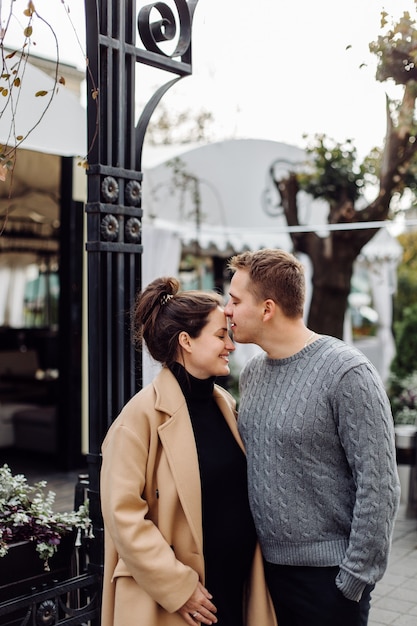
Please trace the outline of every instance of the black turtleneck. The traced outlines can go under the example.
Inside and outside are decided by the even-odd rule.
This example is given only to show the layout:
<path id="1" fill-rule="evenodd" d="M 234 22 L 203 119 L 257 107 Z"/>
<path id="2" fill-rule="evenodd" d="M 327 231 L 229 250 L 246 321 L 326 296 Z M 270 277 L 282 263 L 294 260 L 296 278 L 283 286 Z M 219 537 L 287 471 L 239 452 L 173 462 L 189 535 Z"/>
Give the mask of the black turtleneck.
<path id="1" fill-rule="evenodd" d="M 191 376 L 178 362 L 170 368 L 180 385 L 186 400 L 194 432 L 199 462 L 202 496 L 202 508 L 204 551 L 206 571 L 206 586 L 213 595 L 213 601 L 218 610 L 218 626 L 242 626 L 242 608 L 243 585 L 248 576 L 253 555 L 255 540 L 255 532 L 248 504 L 246 470 L 246 458 L 231 432 L 213 396 L 215 377 L 203 380 Z"/>

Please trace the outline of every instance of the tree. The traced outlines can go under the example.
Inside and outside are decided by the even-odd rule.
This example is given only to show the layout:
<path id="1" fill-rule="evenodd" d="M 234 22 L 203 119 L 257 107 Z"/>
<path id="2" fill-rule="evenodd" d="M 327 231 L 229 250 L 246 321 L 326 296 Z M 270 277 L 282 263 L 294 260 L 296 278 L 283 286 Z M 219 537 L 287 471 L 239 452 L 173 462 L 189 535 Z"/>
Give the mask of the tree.
<path id="1" fill-rule="evenodd" d="M 1 64 L 0 81 L 0 120 L 5 113 L 5 119 L 11 118 L 10 126 L 5 144 L 0 147 L 0 181 L 5 181 L 9 172 L 13 173 L 16 158 L 19 148 L 24 145 L 27 138 L 45 117 L 57 91 L 66 82 L 64 76 L 60 75 L 60 59 L 59 55 L 60 45 L 52 21 L 38 12 L 32 0 L 0 0 L 0 60 Z M 46 41 L 50 44 L 53 57 L 54 70 L 50 74 L 53 80 L 53 88 L 45 89 L 41 83 L 33 95 L 44 102 L 38 117 L 34 119 L 33 124 L 23 132 L 16 125 L 16 114 L 22 105 L 21 88 L 25 81 L 25 73 L 27 64 L 31 61 L 32 51 L 36 45 L 37 36 L 41 39 L 46 37 Z M 71 18 L 70 8 L 65 0 L 55 0 L 56 5 L 60 7 L 69 27 L 74 36 L 74 42 L 82 51 L 83 47 Z M 12 24 L 19 24 L 18 32 L 21 38 L 14 39 L 16 35 L 11 28 Z M 96 101 L 98 97 L 97 89 L 93 88 L 90 96 Z M 87 168 L 87 154 L 79 164 Z M 86 58 L 86 69 L 91 79 L 91 72 Z M 9 196 L 12 197 L 12 183 L 13 177 L 11 176 Z M 92 149 L 90 145 L 88 152 Z M 97 138 L 93 137 L 92 142 Z"/>
<path id="2" fill-rule="evenodd" d="M 192 142 L 196 142 L 209 141 L 211 136 L 211 127 L 213 123 L 213 114 L 208 111 L 204 108 L 196 112 L 190 110 L 190 109 L 179 112 L 172 111 L 162 101 L 157 108 L 147 127 L 146 140 L 149 145 L 155 146 L 162 145 L 185 144 Z"/>
<path id="3" fill-rule="evenodd" d="M 387 131 L 383 150 L 374 149 L 360 166 L 356 165 L 356 151 L 350 139 L 343 143 L 336 142 L 323 135 L 315 135 L 307 149 L 308 164 L 303 173 L 291 171 L 279 178 L 272 176 L 279 194 L 288 226 L 299 226 L 298 192 L 304 190 L 314 197 L 326 200 L 329 207 L 328 224 L 337 225 L 381 221 L 389 218 L 393 198 L 398 199 L 407 188 L 416 191 L 417 155 L 416 118 L 415 113 L 417 93 L 417 33 L 415 20 L 405 11 L 398 22 L 388 26 L 387 13 L 382 13 L 381 28 L 386 31 L 370 44 L 370 51 L 378 57 L 376 79 L 382 82 L 391 80 L 402 89 L 402 98 L 398 102 L 387 99 Z M 342 338 L 344 318 L 349 293 L 354 262 L 362 248 L 377 232 L 377 228 L 333 229 L 325 238 L 313 232 L 291 232 L 294 251 L 306 253 L 310 258 L 313 269 L 313 291 L 308 323 L 313 330 Z M 374 200 L 364 208 L 358 209 L 356 205 L 366 183 L 373 179 L 378 181 L 379 190 Z"/>
<path id="4" fill-rule="evenodd" d="M 406 309 L 416 303 L 417 285 L 417 231 L 412 231 L 408 233 L 404 233 L 398 237 L 399 242 L 403 248 L 403 257 L 401 262 L 398 267 L 397 276 L 398 285 L 396 294 L 394 298 L 394 324 L 401 321 L 404 315 Z"/>

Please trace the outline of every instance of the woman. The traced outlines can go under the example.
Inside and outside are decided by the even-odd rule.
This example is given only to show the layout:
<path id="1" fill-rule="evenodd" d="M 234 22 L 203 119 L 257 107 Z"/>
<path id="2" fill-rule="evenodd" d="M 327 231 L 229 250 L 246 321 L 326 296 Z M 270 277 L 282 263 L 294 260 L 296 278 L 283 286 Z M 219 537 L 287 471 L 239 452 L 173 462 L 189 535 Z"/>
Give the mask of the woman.
<path id="1" fill-rule="evenodd" d="M 152 357 L 164 366 L 155 379 L 128 402 L 110 428 L 102 447 L 101 497 L 105 531 L 105 564 L 102 615 L 102 626 L 176 626 L 206 624 L 225 626 L 269 626 L 275 624 L 272 607 L 264 585 L 262 563 L 248 504 L 245 457 L 236 424 L 235 402 L 228 392 L 214 384 L 214 377 L 229 375 L 229 354 L 235 347 L 229 336 L 220 296 L 196 291 L 180 291 L 176 278 L 161 278 L 154 281 L 138 296 L 133 314 L 135 338 L 139 343 L 143 338 Z"/>

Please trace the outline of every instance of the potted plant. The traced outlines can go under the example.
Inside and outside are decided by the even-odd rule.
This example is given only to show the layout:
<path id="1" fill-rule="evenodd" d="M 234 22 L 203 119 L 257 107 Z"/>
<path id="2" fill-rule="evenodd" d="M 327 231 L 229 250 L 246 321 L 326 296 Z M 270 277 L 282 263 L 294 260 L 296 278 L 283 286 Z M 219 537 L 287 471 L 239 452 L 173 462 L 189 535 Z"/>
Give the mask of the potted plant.
<path id="1" fill-rule="evenodd" d="M 417 453 L 416 449 L 417 443 L 417 370 L 413 370 L 410 374 L 402 376 L 395 373 L 390 376 L 389 394 L 394 420 L 397 465 L 401 486 L 401 502 L 406 505 L 406 517 L 413 517 L 417 516 Z"/>
<path id="2" fill-rule="evenodd" d="M 77 511 L 63 512 L 54 512 L 53 507 L 56 493 L 46 490 L 47 481 L 43 481 L 30 485 L 24 475 L 20 474 L 13 475 L 8 465 L 4 464 L 0 469 L 0 563 L 11 552 L 12 548 L 17 545 L 28 544 L 31 549 L 35 548 L 38 557 L 42 561 L 43 571 L 50 571 L 50 560 L 58 551 L 64 537 L 78 535 L 82 533 L 88 534 L 91 527 L 87 504 L 82 505 Z"/>
<path id="3" fill-rule="evenodd" d="M 417 426 L 417 369 L 404 377 L 393 375 L 390 381 L 390 398 L 394 419 L 395 425 L 412 425 Z"/>

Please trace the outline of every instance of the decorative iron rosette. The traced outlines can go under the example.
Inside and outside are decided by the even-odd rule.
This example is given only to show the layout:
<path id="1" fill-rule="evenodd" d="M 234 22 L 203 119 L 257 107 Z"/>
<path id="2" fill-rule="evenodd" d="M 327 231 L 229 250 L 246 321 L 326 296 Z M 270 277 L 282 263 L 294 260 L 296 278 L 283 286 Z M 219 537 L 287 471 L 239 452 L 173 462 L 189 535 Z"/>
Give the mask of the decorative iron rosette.
<path id="1" fill-rule="evenodd" d="M 117 239 L 119 231 L 119 223 L 117 219 L 114 215 L 108 214 L 102 218 L 100 226 L 100 232 L 103 239 L 107 241 L 113 241 Z"/>
<path id="2" fill-rule="evenodd" d="M 119 186 L 117 181 L 113 176 L 108 176 L 103 179 L 101 186 L 101 191 L 103 200 L 107 203 L 116 203 L 118 199 L 119 193 Z"/>
<path id="3" fill-rule="evenodd" d="M 138 206 L 141 201 L 141 185 L 137 180 L 132 180 L 127 183 L 125 190 L 125 200 L 127 205 L 132 206 Z"/>
<path id="4" fill-rule="evenodd" d="M 126 222 L 125 227 L 125 238 L 126 242 L 131 243 L 139 243 L 141 238 L 141 224 L 140 220 L 134 217 L 130 217 Z"/>
<path id="5" fill-rule="evenodd" d="M 52 600 L 44 600 L 38 607 L 36 611 L 36 626 L 51 626 L 56 623 L 56 619 L 57 609 L 55 602 Z"/>

